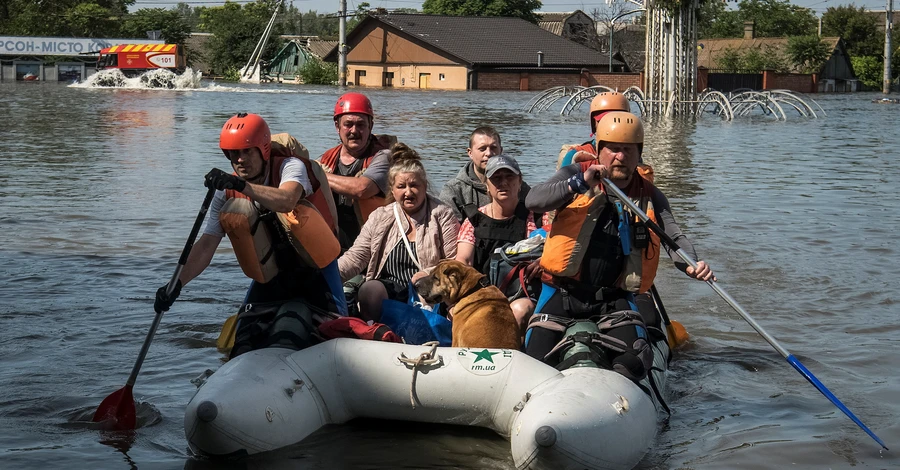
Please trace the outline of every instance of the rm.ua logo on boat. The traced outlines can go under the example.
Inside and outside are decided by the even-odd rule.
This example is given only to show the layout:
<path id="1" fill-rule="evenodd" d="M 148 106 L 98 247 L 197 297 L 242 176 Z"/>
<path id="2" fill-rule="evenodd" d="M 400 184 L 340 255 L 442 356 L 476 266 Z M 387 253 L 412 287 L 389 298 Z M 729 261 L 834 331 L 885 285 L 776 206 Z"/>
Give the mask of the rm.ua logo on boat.
<path id="1" fill-rule="evenodd" d="M 461 365 L 468 371 L 476 375 L 491 375 L 504 369 L 512 361 L 512 351 L 505 349 L 479 349 L 467 348 L 459 350 L 457 357 Z"/>

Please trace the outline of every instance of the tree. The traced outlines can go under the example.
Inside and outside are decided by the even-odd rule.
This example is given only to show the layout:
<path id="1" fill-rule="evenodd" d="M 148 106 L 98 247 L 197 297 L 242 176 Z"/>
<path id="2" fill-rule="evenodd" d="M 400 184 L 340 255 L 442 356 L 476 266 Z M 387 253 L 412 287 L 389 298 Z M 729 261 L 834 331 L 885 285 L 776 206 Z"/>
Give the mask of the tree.
<path id="1" fill-rule="evenodd" d="M 722 11 L 716 7 L 708 6 L 704 13 L 713 17 L 705 18 L 701 15 L 699 19 L 703 20 L 702 29 L 703 37 L 718 38 L 743 37 L 743 23 L 749 21 L 754 21 L 754 33 L 756 37 L 773 37 L 800 36 L 814 33 L 817 28 L 817 19 L 809 9 L 793 5 L 786 0 L 742 0 L 738 6 L 738 10 L 730 11 Z"/>
<path id="2" fill-rule="evenodd" d="M 178 9 L 170 9 L 155 8 L 151 9 L 141 9 L 127 16 L 122 27 L 122 33 L 127 37 L 139 38 L 146 37 L 148 31 L 160 30 L 162 38 L 166 43 L 183 45 L 190 34 L 190 27 L 186 19 Z"/>
<path id="3" fill-rule="evenodd" d="M 119 35 L 118 21 L 126 14 L 128 6 L 133 4 L 135 0 L 77 0 L 55 1 L 15 0 L 0 0 L 0 34 L 31 36 L 71 36 L 94 37 L 113 37 Z"/>
<path id="4" fill-rule="evenodd" d="M 832 54 L 832 50 L 816 35 L 809 35 L 805 36 L 797 36 L 788 38 L 787 53 L 793 63 L 804 73 L 818 73 L 824 64 Z"/>
<path id="5" fill-rule="evenodd" d="M 720 24 L 727 16 L 726 3 L 719 0 L 701 0 L 696 14 L 697 18 L 698 37 L 703 38 L 711 38 L 718 37 L 714 31 L 714 27 Z"/>
<path id="6" fill-rule="evenodd" d="M 592 9 L 590 15 L 598 26 L 597 31 L 603 34 L 593 36 L 593 42 L 598 42 L 595 46 L 586 40 L 584 44 L 604 52 L 609 52 L 609 30 L 613 30 L 613 51 L 631 52 L 637 49 L 643 50 L 645 40 L 638 35 L 630 34 L 624 26 L 632 17 L 625 14 L 640 7 L 623 0 L 612 0 L 601 7 Z M 644 13 L 634 13 L 634 17 L 638 17 Z M 584 33 L 589 36 L 585 39 L 591 38 L 587 32 Z"/>
<path id="7" fill-rule="evenodd" d="M 871 56 L 864 56 L 860 57 L 851 57 L 851 62 L 856 78 L 866 86 L 880 89 L 882 87 L 883 73 L 883 59 Z"/>
<path id="8" fill-rule="evenodd" d="M 253 52 L 271 16 L 275 2 L 260 1 L 242 5 L 232 2 L 226 2 L 223 6 L 204 9 L 201 13 L 201 26 L 214 35 L 206 44 L 205 56 L 214 72 L 223 74 L 230 69 L 239 69 L 243 67 Z M 283 44 L 278 38 L 281 33 L 279 25 L 275 25 L 262 57 L 272 57 Z"/>
<path id="9" fill-rule="evenodd" d="M 174 8 L 182 18 L 184 22 L 188 25 L 189 31 L 198 31 L 198 27 L 200 23 L 200 16 L 201 8 L 194 8 L 186 3 L 178 3 L 176 7 Z"/>
<path id="10" fill-rule="evenodd" d="M 852 5 L 829 7 L 823 15 L 822 20 L 822 35 L 827 36 L 840 36 L 846 44 L 848 53 L 852 56 L 877 56 L 883 54 L 884 35 L 878 31 L 877 18 L 873 15 L 866 12 L 865 8 Z"/>
<path id="11" fill-rule="evenodd" d="M 336 84 L 338 77 L 337 63 L 325 63 L 315 57 L 310 56 L 301 68 L 299 72 L 305 84 L 318 84 L 327 85 Z"/>
<path id="12" fill-rule="evenodd" d="M 756 48 L 747 49 L 743 52 L 732 48 L 727 48 L 720 52 L 716 58 L 716 63 L 718 67 L 726 72 L 733 73 L 758 73 L 764 70 L 772 70 L 778 72 L 785 72 L 789 71 L 789 65 L 781 53 L 775 48 L 767 45 L 764 49 Z"/>
<path id="13" fill-rule="evenodd" d="M 533 23 L 537 23 L 539 17 L 534 12 L 542 7 L 540 0 L 425 0 L 422 6 L 423 13 L 429 14 L 459 16 L 493 16 L 516 17 L 521 18 Z"/>

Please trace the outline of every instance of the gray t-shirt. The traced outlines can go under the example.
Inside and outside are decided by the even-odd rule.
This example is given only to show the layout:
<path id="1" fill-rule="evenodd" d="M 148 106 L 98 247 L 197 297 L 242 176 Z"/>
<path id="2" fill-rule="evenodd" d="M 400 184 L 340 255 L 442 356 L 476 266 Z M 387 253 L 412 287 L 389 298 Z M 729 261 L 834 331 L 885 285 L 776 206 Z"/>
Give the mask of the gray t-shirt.
<path id="1" fill-rule="evenodd" d="M 386 195 L 388 191 L 388 172 L 390 168 L 390 150 L 381 150 L 375 154 L 369 166 L 365 171 L 362 176 L 368 178 L 374 182 L 380 191 L 380 196 Z M 363 159 L 358 159 L 350 165 L 345 165 L 338 160 L 337 168 L 335 173 L 342 176 L 354 176 L 362 170 Z M 352 198 L 335 193 L 337 205 L 352 206 Z"/>
<path id="2" fill-rule="evenodd" d="M 305 196 L 312 194 L 312 187 L 305 164 L 299 159 L 291 157 L 284 160 L 281 167 L 281 184 L 291 181 L 299 183 L 303 188 Z M 225 192 L 220 190 L 216 192 L 211 203 L 206 224 L 203 233 L 221 238 L 225 236 L 225 232 L 221 227 L 219 219 L 219 214 L 226 201 Z M 264 184 L 269 183 L 268 176 Z"/>

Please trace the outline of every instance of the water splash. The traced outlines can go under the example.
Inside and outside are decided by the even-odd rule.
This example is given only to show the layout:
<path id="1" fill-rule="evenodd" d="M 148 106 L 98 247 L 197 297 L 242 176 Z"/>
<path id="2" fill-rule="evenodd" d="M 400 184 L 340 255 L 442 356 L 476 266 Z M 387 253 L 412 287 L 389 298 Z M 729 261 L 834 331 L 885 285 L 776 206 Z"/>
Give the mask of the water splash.
<path id="1" fill-rule="evenodd" d="M 118 88 L 141 89 L 199 89 L 202 76 L 201 72 L 187 68 L 181 75 L 165 69 L 157 69 L 148 71 L 136 77 L 126 77 L 120 69 L 113 69 L 103 70 L 91 75 L 84 81 L 70 85 L 71 87 L 86 88 Z"/>

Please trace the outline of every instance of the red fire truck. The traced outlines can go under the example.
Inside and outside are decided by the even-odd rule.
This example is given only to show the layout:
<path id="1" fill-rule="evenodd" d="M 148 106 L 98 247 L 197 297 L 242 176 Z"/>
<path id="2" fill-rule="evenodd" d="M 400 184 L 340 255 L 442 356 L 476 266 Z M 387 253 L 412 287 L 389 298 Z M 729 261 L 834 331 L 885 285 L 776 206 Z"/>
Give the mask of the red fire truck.
<path id="1" fill-rule="evenodd" d="M 99 53 L 97 68 L 99 70 L 118 68 L 128 77 L 136 76 L 153 69 L 166 69 L 179 74 L 183 72 L 186 65 L 183 47 L 175 44 L 122 44 L 102 49 Z"/>

